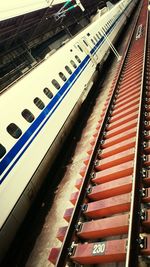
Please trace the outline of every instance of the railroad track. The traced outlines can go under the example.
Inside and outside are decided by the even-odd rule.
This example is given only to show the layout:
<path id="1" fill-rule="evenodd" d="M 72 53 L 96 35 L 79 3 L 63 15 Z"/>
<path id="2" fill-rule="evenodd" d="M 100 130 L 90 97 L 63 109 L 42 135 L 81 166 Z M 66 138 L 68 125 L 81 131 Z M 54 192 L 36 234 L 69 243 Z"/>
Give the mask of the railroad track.
<path id="1" fill-rule="evenodd" d="M 84 162 L 84 167 L 80 172 L 82 178 L 77 180 L 76 187 L 79 190 L 71 195 L 71 201 L 75 207 L 65 211 L 64 217 L 69 223 L 68 227 L 63 227 L 59 229 L 57 238 L 62 241 L 62 248 L 52 248 L 50 253 L 49 260 L 58 267 L 69 266 L 89 266 L 98 265 L 102 266 L 108 263 L 112 263 L 112 266 L 122 266 L 131 267 L 138 266 L 142 261 L 147 267 L 150 262 L 150 211 L 149 207 L 150 199 L 150 37 L 148 34 L 148 0 L 142 0 L 139 6 L 139 11 L 124 54 L 118 66 L 117 71 L 110 90 L 108 98 L 105 104 L 105 108 L 96 128 L 91 150 L 87 151 L 88 157 Z"/>

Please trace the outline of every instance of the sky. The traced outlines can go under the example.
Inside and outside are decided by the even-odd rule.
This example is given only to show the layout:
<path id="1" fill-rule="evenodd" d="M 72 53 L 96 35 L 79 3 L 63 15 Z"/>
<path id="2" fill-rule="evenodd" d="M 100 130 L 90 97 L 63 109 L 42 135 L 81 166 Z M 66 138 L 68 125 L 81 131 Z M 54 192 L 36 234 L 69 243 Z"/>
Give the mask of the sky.
<path id="1" fill-rule="evenodd" d="M 48 7 L 53 1 L 53 5 L 56 4 L 61 3 L 67 1 L 65 0 L 28 0 L 0 0 L 0 21 L 16 16 L 30 12 L 36 10 L 46 7 Z"/>

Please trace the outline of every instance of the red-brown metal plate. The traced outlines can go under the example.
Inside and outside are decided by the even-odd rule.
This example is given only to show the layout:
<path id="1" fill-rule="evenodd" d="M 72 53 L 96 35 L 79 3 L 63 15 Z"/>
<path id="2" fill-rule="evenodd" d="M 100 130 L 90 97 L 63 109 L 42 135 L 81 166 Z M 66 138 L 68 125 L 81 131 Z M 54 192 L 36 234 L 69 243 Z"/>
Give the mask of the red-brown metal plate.
<path id="1" fill-rule="evenodd" d="M 122 89 L 124 85 L 129 84 L 136 81 L 136 80 L 140 81 L 142 72 L 142 69 L 139 68 L 134 74 L 134 72 L 129 74 L 129 75 L 124 76 L 124 78 L 121 83 L 121 89 Z M 142 60 L 141 61 L 142 63 Z"/>
<path id="2" fill-rule="evenodd" d="M 100 242 L 87 244 L 78 244 L 75 249 L 74 255 L 72 257 L 71 255 L 71 260 L 77 263 L 82 264 L 96 264 L 114 262 L 120 262 L 125 261 L 126 253 L 126 239 L 121 239 L 123 240 L 113 240 L 104 242 Z"/>
<path id="3" fill-rule="evenodd" d="M 103 183 L 99 185 L 97 185 L 91 188 L 92 191 L 88 194 L 88 198 L 89 198 L 92 200 L 98 200 L 107 198 L 123 194 L 131 192 L 132 186 L 132 176 L 128 176 L 123 178 L 111 181 L 112 182 Z"/>
<path id="4" fill-rule="evenodd" d="M 124 151 L 135 147 L 135 139 L 136 141 L 135 137 L 131 137 L 133 138 L 130 138 L 124 141 L 120 142 L 119 142 L 116 144 L 108 147 L 102 150 L 101 154 L 99 154 L 99 156 L 102 160 L 103 159 L 107 157 L 109 157 L 122 152 Z"/>
<path id="5" fill-rule="evenodd" d="M 69 208 L 67 210 L 66 208 L 63 218 L 68 222 L 69 222 L 73 212 L 73 208 Z"/>
<path id="6" fill-rule="evenodd" d="M 122 107 L 118 108 L 113 111 L 113 115 L 116 115 L 122 112 L 126 112 L 129 108 L 137 106 L 138 103 L 139 105 L 139 99 L 136 99 L 131 102 L 127 104 Z"/>
<path id="7" fill-rule="evenodd" d="M 141 56 L 141 53 L 135 57 L 135 53 L 134 56 L 132 58 L 131 57 L 129 61 L 128 59 L 128 67 L 126 67 L 126 70 L 130 70 L 131 66 L 131 63 L 134 63 L 134 67 L 136 63 L 136 66 L 140 66 L 138 65 L 141 64 L 143 61 L 143 53 Z"/>
<path id="8" fill-rule="evenodd" d="M 128 74 L 136 72 L 138 69 L 139 71 L 139 64 L 137 64 L 131 67 L 127 70 L 126 69 L 123 73 L 125 74 L 123 75 L 128 75 Z M 141 58 L 143 58 L 142 56 Z"/>
<path id="9" fill-rule="evenodd" d="M 124 92 L 123 90 L 123 92 L 119 92 L 119 93 L 117 97 L 117 101 L 120 100 L 121 101 L 127 99 L 129 97 L 130 97 L 139 92 L 139 88 L 136 87 L 138 86 L 134 86 L 133 88 L 132 86 L 132 90 L 130 87 L 130 90 Z"/>
<path id="10" fill-rule="evenodd" d="M 121 87 L 122 85 L 121 91 L 125 90 L 130 86 L 134 86 L 135 85 L 139 86 L 140 89 L 140 87 L 141 77 L 138 77 L 137 80 L 132 80 L 134 81 L 129 80 L 127 81 L 123 80 L 120 85 Z"/>
<path id="11" fill-rule="evenodd" d="M 113 115 L 113 112 L 112 114 L 112 118 L 111 116 L 110 122 L 112 122 L 116 121 L 120 119 L 124 116 L 126 116 L 132 113 L 137 111 L 139 109 L 139 105 L 136 105 L 132 107 L 125 111 L 118 113 L 120 114 Z"/>
<path id="12" fill-rule="evenodd" d="M 56 264 L 57 259 L 60 251 L 60 248 L 52 248 L 50 252 L 50 254 L 48 258 L 48 260 L 54 264 Z"/>
<path id="13" fill-rule="evenodd" d="M 102 148 L 106 148 L 119 143 L 123 141 L 127 141 L 126 140 L 136 136 L 136 130 L 137 128 L 135 127 L 133 128 L 131 128 L 131 129 L 121 133 L 117 135 L 110 138 L 106 138 L 108 137 L 106 135 L 105 138 L 104 142 L 101 146 Z"/>
<path id="14" fill-rule="evenodd" d="M 114 214 L 125 212 L 129 211 L 130 207 L 130 200 L 131 196 L 129 192 L 128 194 L 124 194 L 122 195 L 116 196 L 102 200 L 97 201 L 89 203 L 88 202 L 87 208 L 88 209 L 84 211 L 84 215 L 85 215 L 90 218 L 95 219 L 101 218 L 103 217 L 110 216 Z"/>
<path id="15" fill-rule="evenodd" d="M 137 119 L 138 118 L 134 119 L 126 123 L 122 124 L 122 125 L 115 128 L 111 130 L 108 130 L 107 133 L 107 139 L 109 136 L 109 138 L 119 134 L 123 132 L 131 129 L 132 128 L 137 126 Z"/>
<path id="16" fill-rule="evenodd" d="M 95 168 L 98 172 L 99 171 L 119 165 L 126 162 L 134 159 L 135 152 L 135 148 L 131 148 L 129 149 L 124 151 L 113 155 L 113 156 L 108 157 L 103 159 L 98 162 L 98 165 L 95 166 Z"/>
<path id="17" fill-rule="evenodd" d="M 107 126 L 107 131 L 110 130 L 111 130 L 124 124 L 137 118 L 138 114 L 137 110 L 136 112 L 130 114 L 126 116 L 124 116 L 120 119 L 117 120 L 117 121 L 110 123 L 108 127 Z"/>
<path id="18" fill-rule="evenodd" d="M 79 194 L 79 191 L 72 193 L 70 199 L 70 201 L 74 206 L 76 202 Z"/>
<path id="19" fill-rule="evenodd" d="M 97 220 L 91 220 L 93 221 L 83 223 L 83 224 L 80 230 L 77 234 L 80 237 L 84 239 L 94 239 L 107 237 L 117 235 L 122 235 L 127 233 L 128 231 L 129 218 L 129 214 L 123 214 L 125 215 L 120 215 L 106 218 Z"/>
<path id="20" fill-rule="evenodd" d="M 83 166 L 80 171 L 79 174 L 83 177 L 84 177 L 87 169 L 87 166 Z"/>
<path id="21" fill-rule="evenodd" d="M 96 177 L 92 179 L 92 181 L 99 184 L 99 183 L 103 183 L 111 181 L 117 179 L 122 178 L 129 175 L 132 175 L 133 171 L 133 161 L 129 161 L 129 162 L 124 163 L 102 171 L 100 171 L 96 173 Z"/>
<path id="22" fill-rule="evenodd" d="M 115 105 L 115 109 L 118 108 L 119 108 L 133 101 L 134 101 L 135 98 L 139 98 L 140 94 L 140 92 L 137 93 L 131 96 L 126 98 L 127 99 L 123 99 L 121 102 L 120 99 L 116 100 Z"/>
<path id="23" fill-rule="evenodd" d="M 80 178 L 76 180 L 75 186 L 77 189 L 81 189 L 80 188 L 83 182 L 83 178 Z"/>
<path id="24" fill-rule="evenodd" d="M 57 233 L 57 236 L 56 236 L 58 239 L 59 240 L 62 242 L 63 242 L 67 229 L 67 226 L 63 226 L 65 227 L 60 227 Z"/>
<path id="25" fill-rule="evenodd" d="M 141 83 L 141 81 L 139 78 L 138 82 L 134 82 L 132 85 L 131 83 L 126 86 L 125 84 L 122 89 L 120 85 L 120 90 L 119 93 L 120 91 L 119 95 L 122 95 L 126 93 L 130 92 L 136 88 L 140 88 L 139 87 Z"/>

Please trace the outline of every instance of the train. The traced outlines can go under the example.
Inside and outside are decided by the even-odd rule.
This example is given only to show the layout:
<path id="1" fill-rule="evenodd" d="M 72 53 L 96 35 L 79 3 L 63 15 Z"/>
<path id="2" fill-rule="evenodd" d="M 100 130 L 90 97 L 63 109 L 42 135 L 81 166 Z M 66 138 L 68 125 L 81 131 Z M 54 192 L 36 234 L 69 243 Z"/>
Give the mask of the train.
<path id="1" fill-rule="evenodd" d="M 57 153 L 60 149 L 74 122 L 84 101 L 91 90 L 96 79 L 98 71 L 98 67 L 102 66 L 110 51 L 110 42 L 114 44 L 118 37 L 137 3 L 137 0 L 121 0 L 109 10 L 77 34 L 50 56 L 45 58 L 41 63 L 36 65 L 27 73 L 21 77 L 7 88 L 1 92 L 0 99 L 0 205 L 0 262 L 3 259 L 19 228 L 39 190 L 49 168 L 56 158 Z"/>

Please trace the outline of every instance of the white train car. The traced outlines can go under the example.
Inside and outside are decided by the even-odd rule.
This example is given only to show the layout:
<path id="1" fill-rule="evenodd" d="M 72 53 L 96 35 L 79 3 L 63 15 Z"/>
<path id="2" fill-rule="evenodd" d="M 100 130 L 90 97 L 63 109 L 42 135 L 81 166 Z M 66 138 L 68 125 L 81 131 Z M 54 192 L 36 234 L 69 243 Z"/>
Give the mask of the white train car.
<path id="1" fill-rule="evenodd" d="M 108 54 L 109 46 L 104 37 L 104 31 L 112 42 L 117 38 L 126 21 L 137 1 L 129 0 L 122 0 L 109 11 L 78 34 L 52 55 L 37 66 L 2 93 L 0 97 L 0 112 L 1 116 L 0 121 L 0 230 L 0 259 L 1 261 L 28 210 L 36 194 L 39 189 L 48 168 L 53 161 L 63 141 L 69 130 L 70 126 L 76 115 L 82 103 L 93 85 L 96 69 L 98 64 L 102 64 Z"/>

